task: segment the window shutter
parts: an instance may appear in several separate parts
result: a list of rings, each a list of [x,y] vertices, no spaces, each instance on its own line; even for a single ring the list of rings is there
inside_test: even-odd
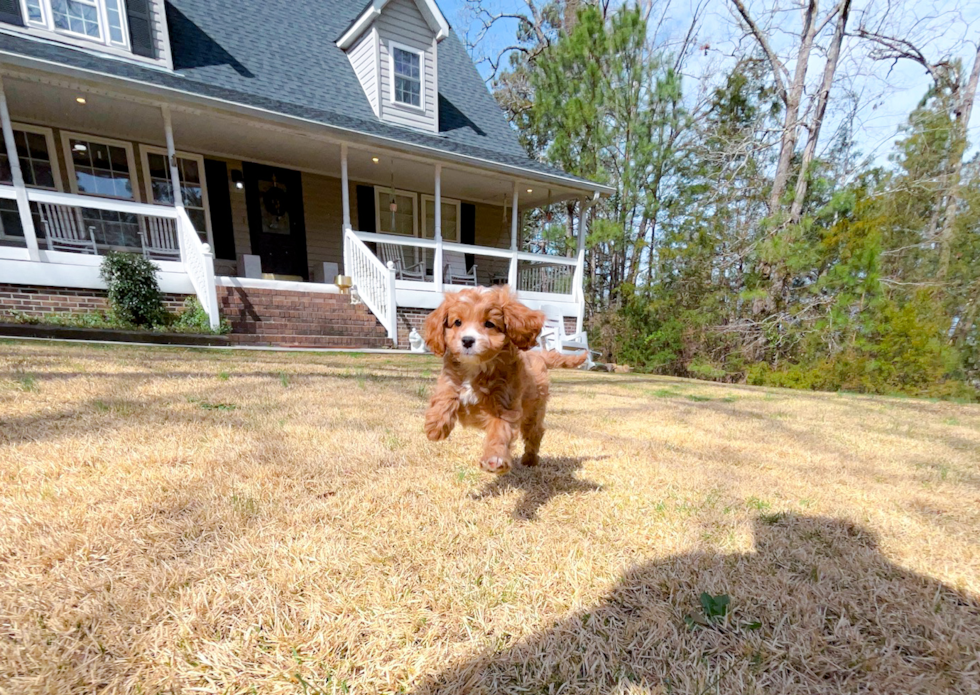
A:
[[[209,210],[216,258],[228,260],[236,260],[234,232],[228,174],[225,162],[205,158],[205,178],[207,187]]]
[[[21,4],[20,0],[0,0],[0,22],[11,24],[19,26],[24,26],[24,21],[21,10]]]
[[[460,233],[460,242],[464,244],[475,245],[475,205],[467,203],[461,203],[461,217],[460,222],[461,226]],[[465,261],[467,270],[471,269],[474,263],[475,259],[473,254],[465,254]]]
[[[358,231],[368,232],[373,233],[377,231],[376,226],[376,215],[374,187],[357,185],[356,189],[356,193],[358,224]]]
[[[150,0],[126,0],[127,14],[131,44],[133,53],[146,57],[155,58],[156,54],[154,45],[151,15]]]

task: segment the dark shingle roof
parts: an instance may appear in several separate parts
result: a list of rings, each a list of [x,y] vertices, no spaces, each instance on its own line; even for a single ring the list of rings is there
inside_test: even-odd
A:
[[[439,44],[438,62],[440,134],[430,134],[382,122],[375,115],[346,55],[335,43],[363,9],[363,0],[166,0],[167,15],[174,60],[174,73],[47,42],[39,42],[6,33],[0,34],[0,51],[24,55],[73,67],[260,108],[329,125],[537,172],[583,181],[527,157],[510,125],[488,91],[458,37],[453,33]]]

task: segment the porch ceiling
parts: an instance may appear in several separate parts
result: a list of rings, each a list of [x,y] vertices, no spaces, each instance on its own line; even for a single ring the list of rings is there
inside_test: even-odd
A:
[[[310,134],[210,111],[172,108],[172,115],[176,149],[184,151],[269,164],[340,178],[340,144]],[[9,78],[4,83],[13,120],[162,146],[164,142],[164,125],[159,107],[141,102],[103,94],[97,91]],[[351,181],[387,186],[430,194],[434,193],[434,161],[384,150],[351,145],[348,154],[348,172]],[[476,168],[443,164],[442,193],[445,197],[500,205],[506,200],[509,206],[515,179],[491,174]],[[530,208],[583,195],[582,191],[539,182],[530,177],[518,180],[519,207]],[[81,96],[87,100],[83,106],[75,100]]]

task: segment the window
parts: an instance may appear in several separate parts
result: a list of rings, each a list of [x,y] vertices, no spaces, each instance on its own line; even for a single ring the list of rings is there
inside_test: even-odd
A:
[[[177,161],[182,199],[187,214],[199,235],[202,242],[212,244],[206,185],[204,174],[204,161],[202,156],[185,153],[177,153]],[[174,205],[173,189],[166,150],[140,145],[148,201],[155,204]]]
[[[423,53],[397,44],[391,44],[392,101],[398,103],[420,108],[424,108],[422,84]]]
[[[442,197],[441,202],[441,224],[443,241],[459,242],[460,238],[461,217],[460,213],[461,205],[460,201]],[[433,196],[423,195],[422,202],[424,214],[423,221],[423,238],[434,239],[435,231],[435,202]]]
[[[377,228],[378,233],[394,234],[410,236],[417,236],[416,193],[395,190],[393,196],[391,189],[376,188],[377,216],[376,214]],[[396,206],[395,212],[390,209],[393,200]]]
[[[29,187],[57,190],[61,189],[61,181],[56,166],[52,161],[54,150],[53,135],[51,129],[13,123],[12,125],[19,159],[25,183]],[[0,183],[12,185],[12,176],[6,148],[0,148]]]
[[[72,192],[76,193],[133,200],[138,200],[133,180],[134,163],[132,146],[128,143],[63,132],[62,135]]]
[[[61,190],[61,180],[56,163],[53,160],[55,149],[52,129],[23,124],[13,123],[12,127],[22,173],[26,186],[34,188]],[[6,241],[16,240],[22,245],[24,236],[16,201],[5,199],[0,202],[0,246]],[[5,147],[0,147],[0,183],[12,186],[12,174],[9,160]],[[31,206],[34,213],[36,232],[39,238],[45,237],[36,204],[32,202]]]
[[[128,47],[128,36],[123,0],[23,0],[27,26],[44,29],[70,36],[82,38],[113,46]]]
[[[66,132],[61,133],[71,191],[78,194],[124,199],[139,202],[138,192],[135,183],[135,165],[132,144],[125,142]],[[139,219],[135,214],[84,208],[82,212],[82,220],[85,227],[93,230],[97,244],[104,246],[137,249],[141,248]]]

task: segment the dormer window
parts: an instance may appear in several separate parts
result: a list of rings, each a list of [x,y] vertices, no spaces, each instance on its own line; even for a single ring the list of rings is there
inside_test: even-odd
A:
[[[394,78],[392,85],[392,100],[397,103],[424,109],[422,81],[424,55],[421,51],[417,51],[403,46],[392,44],[391,49],[392,71]]]
[[[126,30],[123,0],[22,0],[24,4],[24,16],[28,26],[44,29],[69,36],[87,39],[110,46],[128,48],[128,34]]]

